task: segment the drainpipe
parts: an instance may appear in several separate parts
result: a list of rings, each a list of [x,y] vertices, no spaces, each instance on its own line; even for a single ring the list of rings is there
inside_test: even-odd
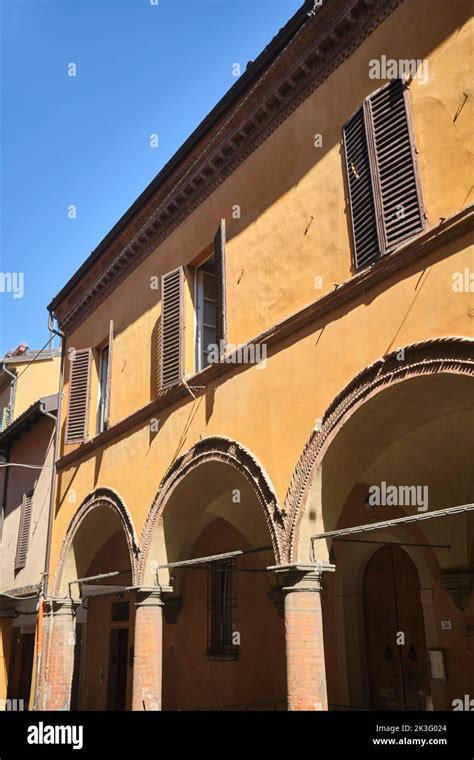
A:
[[[42,589],[43,597],[47,597],[49,574],[49,568],[51,549],[52,530],[54,518],[55,490],[56,480],[56,461],[58,457],[60,429],[64,377],[65,355],[65,338],[64,334],[51,328],[51,332],[60,337],[61,341],[61,356],[60,377],[58,397],[58,404],[54,442],[53,464],[52,468],[48,523]],[[51,321],[53,318],[52,313],[50,315]]]
[[[54,448],[53,453],[53,462],[51,478],[48,521],[44,564],[38,609],[37,626],[37,655],[34,702],[33,709],[37,710],[39,679],[42,655],[43,637],[44,630],[43,621],[44,602],[48,593],[49,569],[51,553],[52,530],[54,519],[56,476],[56,461],[58,456],[63,388],[65,359],[65,337],[63,333],[52,328],[53,320],[53,315],[50,311],[49,318],[50,333],[57,335],[61,341],[61,354],[60,377],[58,395],[57,419],[55,418]],[[48,416],[55,417],[46,413],[42,410]]]
[[[0,506],[0,547],[1,549],[3,538],[3,526],[5,513],[7,502],[8,483],[10,467],[5,467],[3,486],[2,498]],[[4,464],[8,463],[9,459],[9,450],[5,449],[0,451],[0,463]],[[2,572],[0,572],[0,579],[4,578]]]
[[[48,417],[51,418],[56,424],[57,419],[56,415],[55,415],[50,412],[46,411],[44,402],[40,401],[40,411],[43,415]]]

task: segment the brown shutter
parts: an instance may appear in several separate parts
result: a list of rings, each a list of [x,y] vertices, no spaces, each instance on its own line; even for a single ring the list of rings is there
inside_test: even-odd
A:
[[[380,201],[381,215],[381,225],[383,232],[383,248],[385,252],[396,244],[414,235],[423,229],[424,223],[420,188],[417,176],[416,160],[408,108],[408,91],[403,82],[399,78],[370,96],[367,101],[368,128],[371,132],[374,146],[375,176]]]
[[[15,570],[19,570],[25,567],[27,558],[32,512],[33,492],[23,495],[21,510],[19,527],[15,560]]]
[[[183,287],[184,275],[182,266],[163,276],[161,284],[162,313],[161,318],[161,388],[166,389],[180,382],[183,374]]]
[[[372,180],[366,127],[363,107],[361,107],[343,127],[345,159],[349,194],[355,263],[357,269],[363,268],[375,262],[380,257],[380,248],[377,224],[376,210]]]
[[[225,254],[226,238],[225,219],[221,219],[214,241],[215,264],[216,280],[216,341],[220,348],[222,340],[223,342],[224,350],[220,352],[221,356],[225,352],[225,348],[227,336],[226,295],[226,259]]]
[[[69,395],[68,408],[65,444],[85,442],[88,431],[89,403],[90,395],[90,373],[92,353],[91,348],[76,350],[70,366],[69,385]]]
[[[114,328],[114,320],[110,320],[109,327],[108,357],[106,391],[106,396],[104,416],[104,427],[109,428],[110,405],[111,389],[112,356],[113,350]]]

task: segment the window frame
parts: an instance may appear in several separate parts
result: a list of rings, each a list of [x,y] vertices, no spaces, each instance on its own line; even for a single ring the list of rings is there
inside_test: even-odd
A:
[[[239,646],[231,643],[236,625],[237,595],[237,575],[234,558],[210,561],[207,566],[208,586],[208,601],[207,605],[208,617],[207,649],[206,654],[210,659],[235,660],[239,659]]]
[[[98,349],[99,356],[98,369],[98,384],[97,405],[96,434],[99,434],[107,428],[107,411],[110,391],[109,384],[109,379],[110,373],[109,369],[110,357],[110,347],[108,343]],[[105,355],[108,357],[106,362],[103,360]]]
[[[198,373],[205,369],[210,363],[204,364],[204,357],[205,351],[203,343],[204,328],[213,329],[215,336],[214,341],[217,346],[218,328],[218,294],[217,290],[218,286],[215,257],[213,254],[196,267],[194,275],[195,299],[195,372]],[[215,309],[215,325],[210,325],[204,322],[205,302],[214,303]],[[205,277],[212,277],[214,281],[215,299],[210,299],[204,295],[205,290],[204,283]],[[208,272],[204,268],[214,258],[214,273]]]

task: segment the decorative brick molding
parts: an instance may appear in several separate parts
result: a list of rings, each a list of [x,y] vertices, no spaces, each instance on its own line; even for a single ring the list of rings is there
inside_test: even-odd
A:
[[[292,477],[285,501],[286,524],[288,532],[285,543],[288,548],[288,562],[295,557],[299,520],[305,507],[312,474],[318,469],[331,442],[354,413],[368,400],[392,385],[417,377],[446,373],[474,376],[474,340],[459,337],[436,339],[407,346],[403,349],[399,348],[375,362],[357,375],[336,397],[324,414],[320,430],[311,433],[297,464]],[[404,360],[402,363],[397,357],[404,350]]]
[[[270,480],[260,463],[240,444],[230,439],[221,436],[206,438],[199,442],[175,461],[164,476],[144,526],[140,542],[140,563],[138,577],[143,580],[148,552],[159,520],[174,489],[188,474],[204,463],[217,462],[226,464],[238,471],[251,486],[264,513],[271,538],[277,563],[285,553],[285,533],[283,515]]]
[[[57,598],[60,594],[61,582],[67,556],[72,545],[78,528],[93,510],[106,508],[112,510],[120,519],[129,550],[132,580],[132,585],[136,585],[139,557],[139,549],[131,516],[124,502],[118,494],[111,489],[105,488],[98,488],[86,497],[71,521],[63,541],[59,558],[56,569],[54,593]]]
[[[217,118],[208,117],[209,125],[199,141],[190,139],[169,171],[165,168],[132,208],[129,218],[112,231],[50,305],[63,331],[69,334],[106,299],[133,270],[154,251],[166,237],[237,169],[345,59],[349,57],[402,0],[325,0],[315,15],[304,14],[300,25],[273,55],[273,59],[254,75],[247,86]]]

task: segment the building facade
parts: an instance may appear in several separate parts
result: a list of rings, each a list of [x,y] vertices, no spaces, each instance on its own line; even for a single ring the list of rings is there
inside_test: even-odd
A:
[[[4,424],[0,434],[0,484],[2,499],[0,520],[0,709],[27,709],[33,706],[36,670],[39,648],[38,607],[41,597],[47,560],[46,551],[51,499],[51,489],[60,369],[60,353],[54,350],[36,351],[28,350],[26,346],[21,346],[2,359],[0,366],[2,417]]]
[[[291,709],[449,709],[471,689],[474,674],[473,385],[474,359],[472,116],[468,71],[473,28],[467,0],[326,0],[316,10],[307,2],[243,75],[51,303],[50,311],[62,331],[65,362],[50,573],[37,705],[38,709]]]

